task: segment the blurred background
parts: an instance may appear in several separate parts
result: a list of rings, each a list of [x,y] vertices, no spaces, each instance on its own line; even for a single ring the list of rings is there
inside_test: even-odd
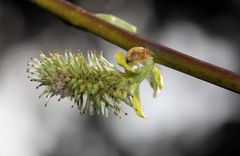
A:
[[[77,108],[71,108],[71,103],[68,99],[58,102],[55,98],[51,99],[46,108],[44,106],[46,98],[37,99],[42,90],[35,90],[36,84],[32,83],[27,79],[26,64],[31,57],[37,57],[39,50],[47,51],[56,49],[62,51],[69,49],[75,50],[79,49],[83,51],[92,50],[103,51],[106,58],[115,65],[114,55],[116,51],[121,49],[92,34],[72,27],[40,8],[32,4],[28,1],[14,0],[5,1],[1,0],[0,5],[0,156],[136,156],[199,156],[240,155],[240,96],[237,94],[160,65],[159,67],[163,73],[165,86],[158,98],[152,98],[152,91],[145,81],[141,86],[141,99],[146,119],[140,119],[128,106],[123,106],[124,110],[128,112],[128,116],[123,116],[121,120],[114,116],[107,119],[79,115]],[[181,0],[74,0],[73,2],[93,12],[113,14],[137,26],[139,34],[195,57],[234,71],[240,74],[240,0]]]

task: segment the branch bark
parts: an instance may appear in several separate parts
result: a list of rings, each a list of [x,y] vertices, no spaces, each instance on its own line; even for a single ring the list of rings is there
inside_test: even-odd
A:
[[[128,32],[120,28],[100,19],[90,12],[78,6],[64,0],[30,0],[34,3],[61,18],[65,21],[75,26],[86,30],[126,50],[128,50],[133,47],[139,46],[147,48],[151,51],[154,58],[155,62],[166,66],[187,74],[206,81],[216,85],[227,89],[240,94],[240,75],[231,71],[197,59],[167,47],[161,44],[154,41],[149,40],[137,34]]]

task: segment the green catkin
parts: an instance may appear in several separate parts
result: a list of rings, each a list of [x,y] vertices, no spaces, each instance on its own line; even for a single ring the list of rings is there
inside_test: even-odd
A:
[[[59,101],[65,97],[69,97],[79,109],[80,114],[84,114],[88,110],[90,115],[103,115],[104,117],[108,117],[108,109],[111,108],[116,115],[127,114],[121,110],[121,104],[124,103],[134,108],[136,112],[139,116],[144,117],[143,113],[141,111],[140,103],[134,103],[134,101],[139,101],[138,96],[133,94],[134,90],[139,89],[139,85],[143,79],[147,78],[151,81],[152,79],[148,77],[152,68],[155,67],[151,57],[136,62],[132,61],[128,62],[129,67],[124,67],[121,62],[122,56],[120,57],[116,56],[116,60],[121,66],[125,68],[125,72],[121,72],[110,63],[103,57],[102,53],[98,56],[93,52],[88,52],[86,59],[79,50],[78,53],[66,52],[64,56],[55,51],[49,53],[49,58],[40,51],[39,59],[35,58],[31,58],[31,60],[28,64],[27,72],[30,74],[29,78],[33,81],[40,83],[37,87],[46,86],[40,97],[47,94],[48,101],[52,96],[59,96]],[[158,89],[162,87],[157,85],[153,86]],[[137,68],[140,68],[139,72],[133,71]],[[140,61],[141,66],[138,65]]]

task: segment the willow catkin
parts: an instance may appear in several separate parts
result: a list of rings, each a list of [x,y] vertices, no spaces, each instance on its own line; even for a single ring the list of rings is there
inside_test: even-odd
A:
[[[72,100],[79,110],[80,114],[84,114],[88,110],[90,115],[98,114],[98,115],[102,114],[103,116],[108,117],[108,111],[110,107],[113,110],[114,114],[119,115],[124,113],[121,108],[121,104],[124,103],[134,108],[137,114],[143,117],[141,110],[140,104],[137,100],[139,95],[134,95],[134,90],[140,88],[138,87],[143,79],[149,77],[150,72],[139,66],[139,62],[129,66],[129,70],[125,67],[125,72],[121,72],[105,59],[101,53],[98,57],[94,52],[88,53],[86,59],[83,55],[80,51],[74,55],[70,52],[66,52],[64,57],[58,52],[50,52],[48,57],[41,52],[39,58],[32,58],[28,65],[27,73],[30,73],[29,77],[31,80],[39,83],[38,87],[45,86],[43,93],[39,96],[46,95],[49,99],[54,96],[59,96],[59,100],[68,97]],[[140,64],[150,69],[154,64],[152,60],[151,63],[146,63]],[[134,105],[137,101],[139,106]],[[118,58],[117,62],[121,65]],[[148,62],[153,59],[147,59]]]

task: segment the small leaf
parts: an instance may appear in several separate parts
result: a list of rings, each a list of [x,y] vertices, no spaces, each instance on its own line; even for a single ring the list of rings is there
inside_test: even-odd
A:
[[[159,96],[158,95],[160,90],[163,86],[163,79],[161,74],[158,68],[156,66],[154,67],[153,68],[151,72],[150,70],[150,73],[147,78],[148,82],[149,80],[150,85],[153,89],[154,90],[153,97]]]
[[[98,17],[110,23],[123,29],[130,32],[136,32],[137,28],[133,25],[113,15],[109,14],[97,13],[98,14],[94,14]]]
[[[116,62],[126,70],[129,71],[130,69],[129,65],[127,64],[124,57],[123,52],[119,51],[118,51],[115,56],[115,58]]]
[[[138,85],[133,92],[133,100],[132,98],[133,107],[137,115],[143,118],[145,118],[145,116],[142,111],[139,97],[139,85]]]
[[[156,81],[159,89],[161,89],[163,86],[163,78],[158,68],[155,66],[153,70],[153,74]]]

